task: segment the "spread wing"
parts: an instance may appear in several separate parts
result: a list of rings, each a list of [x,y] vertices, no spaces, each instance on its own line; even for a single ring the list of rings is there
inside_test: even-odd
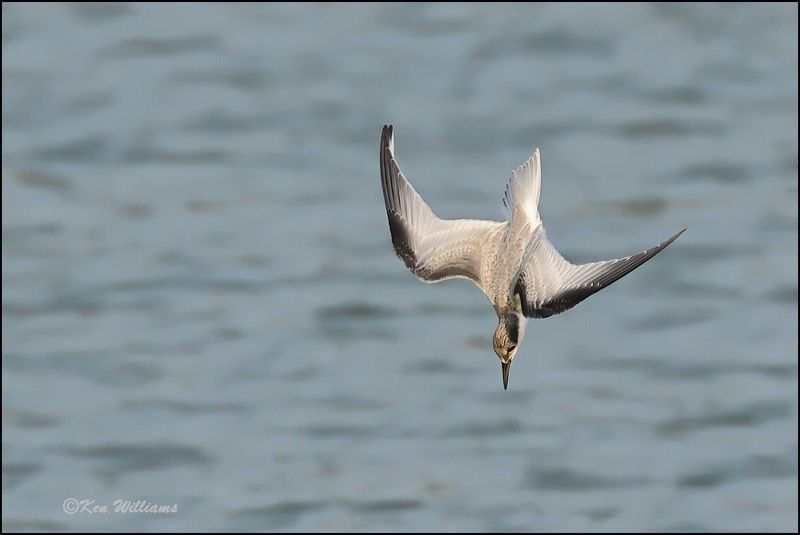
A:
[[[540,152],[538,147],[529,159],[515,170],[507,183],[503,199],[503,204],[507,212],[509,221],[531,222],[532,229],[542,223],[538,211],[541,188],[541,163]]]
[[[438,218],[405,178],[394,158],[393,127],[389,125],[383,127],[380,146],[380,162],[382,187],[393,245],[397,255],[416,276],[425,282],[433,282],[456,277],[468,278],[480,286],[480,266],[484,252],[506,224],[498,222],[462,219],[456,220],[445,220]]]
[[[520,297],[523,313],[526,317],[543,318],[566,311],[590,296],[615,282],[637,268],[660,252],[681,235],[686,229],[682,230],[670,238],[651,248],[627,257],[578,265],[572,264],[563,258],[551,243],[547,240],[544,229],[540,227],[533,238],[519,274],[515,288]]]

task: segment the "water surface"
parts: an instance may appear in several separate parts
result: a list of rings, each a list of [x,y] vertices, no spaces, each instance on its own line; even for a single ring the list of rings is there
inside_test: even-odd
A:
[[[3,530],[10,530],[630,530],[797,530],[797,5],[192,5],[3,5],[2,249],[3,253]],[[377,166],[380,126],[396,125],[398,159],[414,184],[441,216],[499,218],[506,178],[539,146],[543,157],[542,213],[552,240],[570,260],[585,261],[632,254],[688,227],[683,237],[641,270],[562,316],[531,323],[505,393],[490,340],[496,320],[484,297],[467,281],[420,285],[391,252]],[[69,496],[109,503],[118,498],[179,505],[177,515],[66,515],[61,505]]]

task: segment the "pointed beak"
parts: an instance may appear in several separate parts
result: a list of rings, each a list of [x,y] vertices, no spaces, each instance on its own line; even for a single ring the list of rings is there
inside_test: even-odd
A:
[[[502,369],[503,381],[504,390],[507,390],[510,369],[511,365],[511,361],[506,362],[501,362]]]

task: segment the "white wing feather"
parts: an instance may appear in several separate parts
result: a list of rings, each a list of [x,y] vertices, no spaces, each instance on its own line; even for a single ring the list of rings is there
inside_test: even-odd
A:
[[[434,282],[456,277],[468,278],[480,286],[481,262],[488,247],[499,235],[505,223],[470,219],[445,220],[438,218],[405,178],[394,158],[393,126],[384,126],[381,140],[380,157],[382,186],[393,245],[398,256],[415,275],[425,282]]]
[[[532,223],[534,228],[542,223],[538,211],[541,188],[541,164],[539,148],[537,148],[528,160],[512,172],[512,176],[507,184],[503,201],[509,220],[524,218]]]
[[[544,228],[540,228],[534,236],[522,264],[514,291],[519,294],[524,316],[544,318],[563,312],[573,307],[591,295],[605,288],[631,272],[649,260],[664,249],[687,229],[684,229],[656,246],[627,257],[578,265],[572,264],[563,258],[553,245],[547,240]]]

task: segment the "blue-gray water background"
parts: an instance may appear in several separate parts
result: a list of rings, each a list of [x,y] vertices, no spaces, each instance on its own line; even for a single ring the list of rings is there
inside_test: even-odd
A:
[[[688,529],[797,530],[797,284],[797,5],[312,5],[2,5],[2,319],[3,529],[570,530]],[[497,321],[484,296],[465,280],[422,286],[392,253],[381,195],[377,162],[380,126],[395,123],[397,157],[411,181],[441,216],[500,218],[500,196],[512,169],[541,147],[544,179],[541,210],[552,241],[575,262],[631,254],[688,226],[680,240],[637,272],[560,317],[531,322],[505,393],[490,338]],[[61,504],[69,497],[109,504],[116,498],[179,505],[178,514],[65,514]]]

